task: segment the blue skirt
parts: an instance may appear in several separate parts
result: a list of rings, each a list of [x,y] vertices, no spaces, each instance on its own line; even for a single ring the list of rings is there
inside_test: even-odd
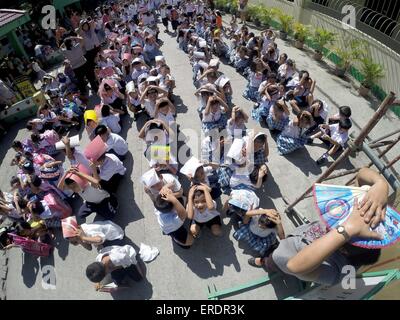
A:
[[[277,138],[277,143],[278,151],[280,155],[286,155],[291,153],[298,149],[303,148],[305,145],[308,137],[304,136],[299,138],[295,138],[284,136],[282,134]]]
[[[226,114],[223,113],[218,121],[212,122],[202,122],[202,130],[205,132],[207,132],[213,129],[221,129],[221,130],[225,128],[227,123],[227,118]]]
[[[253,250],[257,252],[262,256],[264,256],[265,252],[273,245],[277,242],[275,233],[272,233],[266,237],[260,237],[256,235],[251,232],[249,224],[243,224],[238,230],[234,232],[233,236],[237,241],[244,240]]]
[[[252,87],[248,85],[246,89],[243,94],[243,97],[249,100],[256,102],[258,102],[259,98],[259,96],[258,87]]]
[[[260,122],[269,115],[269,111],[271,106],[271,104],[261,104],[259,107],[252,110],[252,119],[256,121]]]
[[[289,118],[285,118],[281,120],[277,121],[274,120],[272,116],[273,115],[268,115],[267,120],[267,124],[269,129],[272,130],[276,130],[283,131],[288,124],[289,122]]]

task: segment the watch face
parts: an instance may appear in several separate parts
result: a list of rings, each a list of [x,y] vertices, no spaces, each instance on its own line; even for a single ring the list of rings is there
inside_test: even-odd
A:
[[[343,233],[345,230],[343,226],[339,226],[337,229],[339,233]]]

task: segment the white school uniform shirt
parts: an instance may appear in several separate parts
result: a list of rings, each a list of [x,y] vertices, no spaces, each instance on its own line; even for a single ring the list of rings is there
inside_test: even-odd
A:
[[[163,184],[164,186],[168,184],[172,184],[171,190],[175,193],[180,191],[182,187],[178,179],[173,176],[174,175],[170,174],[165,173],[167,174],[162,174],[162,178]],[[153,195],[157,196],[159,193],[159,191],[155,189],[151,188],[150,187],[150,191]]]
[[[241,184],[243,184],[247,186],[254,187],[254,186],[250,180],[250,176],[249,178],[250,173],[245,166],[245,168],[239,168],[237,167],[234,171],[230,179],[230,187],[233,188],[234,188],[240,185]]]
[[[155,214],[157,217],[158,222],[162,231],[167,235],[179,229],[184,223],[180,218],[175,210],[172,211],[167,213],[163,213],[155,209]]]
[[[329,126],[330,134],[331,138],[338,143],[343,147],[344,147],[347,142],[349,138],[348,132],[345,132],[341,133],[340,131],[339,124],[334,124]]]
[[[292,68],[286,72],[286,70],[287,66],[284,64],[282,64],[278,69],[278,73],[280,76],[281,77],[285,79],[293,78],[294,74],[295,76],[296,71]],[[285,76],[285,71],[286,73],[286,75]]]
[[[261,84],[263,81],[263,73],[259,74],[252,72],[250,72],[249,79],[249,83],[250,87],[254,87],[259,88]]]
[[[212,112],[206,115],[205,113],[205,109],[203,112],[203,120],[202,120],[204,123],[209,122],[214,122],[218,121],[221,117],[222,113],[220,109],[218,111],[214,113]]]
[[[108,138],[106,143],[107,147],[107,151],[112,150],[114,150],[117,154],[121,156],[125,155],[128,151],[128,145],[126,141],[120,136],[119,135],[114,133],[110,133],[109,138]]]
[[[269,228],[263,229],[259,227],[258,222],[261,216],[262,215],[257,215],[252,217],[249,226],[249,228],[252,233],[262,238],[264,238],[268,236],[272,233],[277,233],[276,230],[276,228]]]
[[[116,155],[108,153],[105,157],[104,163],[100,166],[100,173],[99,175],[102,180],[107,181],[108,181],[116,174],[124,175],[126,171],[126,169],[123,164],[118,158]]]
[[[145,99],[143,103],[144,108],[151,118],[153,118],[155,117],[156,105],[154,103],[147,99]]]
[[[174,115],[170,112],[166,113],[168,114],[164,114],[160,112],[157,115],[156,119],[161,120],[166,123],[170,125],[171,123],[175,122],[175,120]]]
[[[111,246],[105,247],[99,251],[99,255],[95,258],[97,262],[101,262],[104,256],[108,255],[113,265],[117,267],[127,268],[133,264],[137,264],[136,256],[136,252],[134,248],[128,244],[124,246]]]
[[[148,25],[154,24],[155,22],[154,16],[153,15],[147,16],[148,15],[143,15],[142,18],[143,25],[147,26]]]
[[[205,223],[220,215],[220,213],[215,209],[216,207],[216,203],[217,202],[213,201],[214,205],[214,209],[210,210],[207,208],[203,211],[205,212],[201,212],[195,208],[193,208],[194,210],[194,215],[193,220],[199,223]]]
[[[111,129],[112,133],[116,133],[117,134],[121,132],[121,127],[119,123],[120,119],[119,115],[117,114],[111,114],[111,115],[106,117],[102,117],[100,123],[107,126],[107,127]]]
[[[263,40],[264,40],[263,44],[262,53],[266,53],[267,51],[268,46],[272,43],[275,42],[271,39],[266,38],[268,37],[264,37]]]
[[[138,70],[134,68],[134,70],[132,72],[131,76],[133,81],[136,81],[140,75],[145,74],[143,73],[148,73],[148,69],[144,66],[143,66]]]
[[[86,236],[91,237],[95,237],[99,236],[102,240],[103,244],[106,240],[111,241],[119,239],[120,241],[124,236],[124,232],[120,226],[109,220],[99,221],[92,223],[85,223],[80,226]]]
[[[197,15],[203,15],[204,13],[204,5],[202,4],[200,4],[196,6],[196,11]]]
[[[325,120],[328,118],[329,111],[329,107],[327,103],[323,101],[323,105],[322,109],[320,113],[320,117]]]
[[[239,126],[235,123],[233,119],[229,119],[227,123],[227,131],[230,136],[233,136],[241,138],[242,136],[243,130],[247,129],[246,128],[245,124],[243,124],[240,126]]]
[[[293,120],[291,120],[282,133],[283,136],[293,138],[299,138],[301,135],[303,131],[300,127],[294,125]]]
[[[106,191],[102,189],[99,189],[94,187],[89,183],[83,190],[79,192],[79,194],[84,201],[87,202],[97,204],[101,203],[106,198],[110,197],[110,194]]]
[[[167,10],[165,8],[161,8],[160,11],[160,16],[162,19],[167,18],[168,14],[167,16]]]

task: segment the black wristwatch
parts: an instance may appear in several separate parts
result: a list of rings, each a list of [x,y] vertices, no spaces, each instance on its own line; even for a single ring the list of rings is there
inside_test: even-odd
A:
[[[345,237],[346,241],[349,241],[351,237],[349,235],[346,230],[344,226],[340,225],[339,224],[336,228],[337,232]]]

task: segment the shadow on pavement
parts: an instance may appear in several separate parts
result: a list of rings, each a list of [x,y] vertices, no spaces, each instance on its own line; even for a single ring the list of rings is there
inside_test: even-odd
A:
[[[297,150],[290,154],[283,156],[304,173],[307,177],[311,174],[318,176],[322,173],[322,170],[315,164],[315,160],[311,157],[309,152],[306,148],[302,148]]]
[[[191,270],[194,273],[202,279],[206,279],[218,276],[222,276],[224,272],[224,266],[228,266],[233,265],[238,273],[241,270],[232,241],[229,236],[229,232],[230,228],[225,225],[222,225],[222,229],[223,233],[221,237],[217,237],[213,236],[208,228],[204,227],[201,231],[201,236],[195,240],[193,246],[189,249],[183,249],[173,242],[173,250],[187,265]]]
[[[34,256],[30,254],[21,253],[23,256],[22,265],[21,276],[22,274],[23,281],[26,286],[26,287],[30,288],[34,286],[36,282],[36,279],[40,269],[38,257],[34,257]]]

